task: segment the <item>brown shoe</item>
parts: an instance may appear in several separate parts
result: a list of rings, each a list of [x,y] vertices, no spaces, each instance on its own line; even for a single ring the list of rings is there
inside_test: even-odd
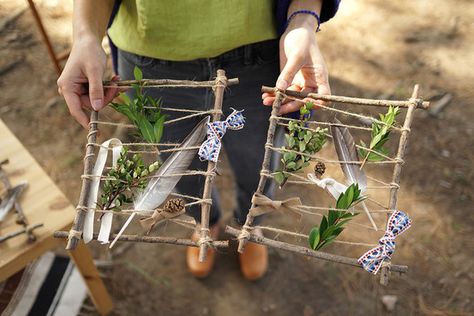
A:
[[[206,260],[203,262],[199,262],[199,247],[188,247],[186,255],[186,261],[188,269],[195,277],[200,278],[204,278],[209,275],[212,270],[214,264],[215,258],[215,250],[208,247]],[[220,226],[217,224],[210,227],[210,237],[214,240],[218,239]],[[195,231],[191,238],[194,241],[198,241],[200,237],[199,233]]]
[[[251,242],[247,242],[243,253],[239,254],[240,267],[242,273],[245,278],[252,281],[256,280],[260,278],[264,275],[268,268],[268,251],[266,246],[259,244]],[[253,233],[263,236],[261,230],[254,230]]]

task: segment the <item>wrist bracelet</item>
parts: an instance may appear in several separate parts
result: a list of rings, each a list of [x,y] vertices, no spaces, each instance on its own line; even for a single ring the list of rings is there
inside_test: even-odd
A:
[[[298,10],[294,12],[288,17],[285,27],[285,31],[289,25],[289,24],[294,17],[299,14],[307,14],[311,15],[315,17],[317,21],[317,27],[316,32],[319,32],[320,30],[320,18],[318,14],[316,12],[308,10]]]

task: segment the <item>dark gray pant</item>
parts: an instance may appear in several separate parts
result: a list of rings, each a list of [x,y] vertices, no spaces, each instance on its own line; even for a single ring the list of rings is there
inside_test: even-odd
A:
[[[119,61],[118,68],[121,79],[133,79],[133,69],[135,65],[142,69],[144,78],[192,80],[214,80],[217,69],[224,69],[228,78],[239,78],[240,84],[228,88],[225,93],[223,106],[224,118],[232,111],[230,107],[240,110],[245,109],[246,123],[244,129],[237,131],[229,130],[223,138],[223,145],[229,158],[237,183],[237,205],[234,215],[237,222],[242,225],[245,221],[246,216],[251,205],[251,198],[257,186],[260,177],[259,173],[263,159],[270,112],[271,108],[262,105],[260,88],[263,84],[273,86],[279,74],[278,40],[271,40],[238,48],[214,58],[204,59],[182,62],[166,61],[140,56],[120,50],[118,56]],[[146,92],[156,98],[161,98],[164,107],[172,107],[205,110],[212,108],[214,99],[211,89],[150,89]],[[182,121],[166,126],[162,142],[180,142],[202,118],[197,118]],[[205,177],[199,176],[188,176],[181,179],[177,187],[182,194],[201,196]],[[210,225],[216,223],[220,216],[219,204],[216,194],[212,194],[214,202],[211,211]],[[205,169],[207,164],[195,159],[190,168],[195,169]],[[189,213],[199,221],[200,217],[199,207],[189,209]],[[172,119],[177,114],[169,113]]]

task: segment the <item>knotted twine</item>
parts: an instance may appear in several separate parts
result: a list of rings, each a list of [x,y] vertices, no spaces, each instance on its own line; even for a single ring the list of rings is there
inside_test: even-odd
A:
[[[163,221],[180,216],[185,213],[185,204],[184,200],[177,198],[179,199],[172,199],[168,201],[165,205],[163,209],[155,209],[152,215],[146,218],[139,219],[141,226],[147,230],[146,234],[148,235],[150,233],[154,226]]]
[[[299,197],[290,198],[282,201],[275,201],[260,193],[255,193],[252,198],[252,204],[254,205],[249,211],[250,214],[255,217],[269,213],[275,211],[289,211],[297,213],[294,209],[302,205],[301,201]]]
[[[255,193],[252,198],[252,203],[253,207],[249,209],[249,214],[254,217],[270,213],[274,211],[283,211],[287,212],[289,211],[294,213],[300,215],[295,209],[302,205],[301,201],[299,197],[290,198],[282,201],[275,201],[264,195],[259,193]],[[253,227],[246,225],[244,225],[238,237],[239,240],[244,239],[249,239],[250,235],[249,230]]]

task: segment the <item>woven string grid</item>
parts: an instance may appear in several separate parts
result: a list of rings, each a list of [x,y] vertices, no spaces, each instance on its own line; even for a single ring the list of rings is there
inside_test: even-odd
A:
[[[355,113],[349,110],[343,110],[329,106],[317,104],[320,110],[335,112],[338,115],[352,118],[356,118],[362,121],[375,122],[382,125],[388,126],[391,132],[391,142],[399,144],[402,135],[410,132],[409,124],[390,126],[383,122],[371,116]],[[282,235],[292,236],[296,238],[307,239],[309,236],[296,230],[294,231],[268,226],[252,226],[247,218],[246,224],[242,228],[237,238],[240,240],[248,240],[251,235],[253,230],[260,229],[268,232],[275,233],[273,239],[276,240]],[[265,152],[270,151],[282,154],[288,152],[310,157],[313,161],[339,165],[344,163],[357,164],[361,165],[362,161],[344,161],[329,159],[322,157],[318,154],[311,155],[297,151],[276,146],[271,142],[265,144]],[[371,132],[372,128],[366,126],[362,126],[332,122],[309,119],[303,129],[309,130],[315,132],[318,127],[328,127],[337,126],[364,132]],[[366,176],[372,183],[367,186],[368,193],[372,190],[385,191],[390,195],[390,191],[394,190],[396,195],[400,186],[394,179],[387,181],[371,176]],[[369,164],[392,168],[405,164],[399,152],[395,152],[393,157],[377,153],[384,158],[382,161],[368,161],[364,164],[371,165]],[[370,197],[366,200],[370,214],[386,214],[389,216],[396,210],[388,205]],[[328,206],[302,205],[292,209],[298,213],[313,216],[321,216],[328,211]],[[289,177],[287,183],[309,185],[315,186],[304,174],[286,173]],[[295,119],[273,115],[270,115],[270,122],[274,121],[276,125],[287,127],[291,121],[300,121]],[[336,240],[335,243],[344,244],[352,246],[372,247],[376,244],[359,241],[345,240]],[[273,179],[275,174],[263,167],[263,163],[260,175],[262,183],[262,178]],[[347,225],[374,231],[375,230],[372,226],[350,221]],[[301,99],[284,95],[285,99],[306,103]],[[360,145],[356,145],[357,148],[370,152],[375,152],[369,148]],[[383,231],[384,224],[377,229]],[[326,133],[327,138],[332,138],[332,135]],[[407,117],[404,118],[406,123]]]
[[[199,149],[198,145],[179,148],[180,143],[156,143],[134,142],[121,143],[122,146],[132,148],[127,151],[130,153],[151,154],[156,155],[160,153],[170,153],[178,151],[195,150]],[[222,114],[222,110],[199,110],[180,108],[162,107],[161,110],[181,113],[185,114],[179,117],[165,122],[165,125],[172,124],[181,121],[203,116],[217,114]],[[155,210],[147,210],[125,209],[119,211],[96,209],[90,209],[83,205],[79,205],[75,208],[77,212],[85,212],[92,210],[98,214],[111,213],[120,216],[128,216],[134,213],[141,216],[151,216]],[[184,206],[189,207],[195,205],[212,204],[212,199],[205,199],[198,196],[186,195],[173,192],[169,196],[182,198],[188,201]],[[167,175],[166,177],[186,177],[191,176],[216,177],[216,170],[188,170],[183,173],[176,173]],[[90,120],[89,126],[96,125],[130,128],[137,129],[134,125],[125,123],[100,120]],[[198,226],[196,222],[192,219],[190,220],[178,218],[171,218],[166,221],[174,223],[189,229],[195,230]],[[101,182],[110,178],[105,175],[96,175],[83,173],[81,179],[88,179],[99,178]],[[92,146],[97,149],[104,148],[111,152],[112,148],[103,146],[100,142],[87,142],[86,148]],[[198,241],[197,245],[205,244],[211,247],[213,241],[208,235]],[[77,230],[71,230],[71,236],[79,238],[82,232]],[[93,130],[88,133],[87,137],[89,140],[91,135],[98,135],[98,130]],[[93,152],[85,155],[84,159],[95,156],[94,150]],[[225,81],[217,80],[216,85],[225,85]],[[104,171],[110,170],[111,166],[105,166]],[[150,175],[146,178],[152,179],[158,176]]]

